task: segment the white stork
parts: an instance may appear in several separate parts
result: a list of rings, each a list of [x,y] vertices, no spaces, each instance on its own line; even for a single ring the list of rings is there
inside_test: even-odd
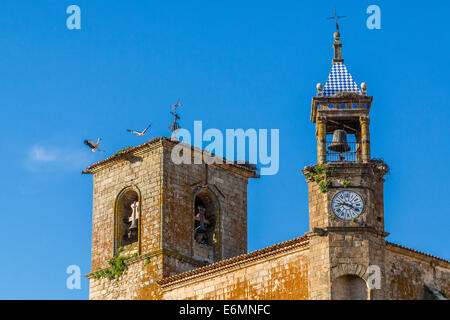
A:
[[[149,124],[143,131],[139,132],[140,131],[131,130],[127,129],[128,132],[135,133],[139,139],[140,136],[141,137],[143,137],[148,129],[150,128],[151,124]]]
[[[91,148],[91,151],[94,152],[98,150],[99,151],[105,152],[104,151],[99,149],[99,145],[101,140],[103,139],[99,138],[98,137],[97,143],[95,143],[92,141],[88,140],[84,140],[84,144]]]

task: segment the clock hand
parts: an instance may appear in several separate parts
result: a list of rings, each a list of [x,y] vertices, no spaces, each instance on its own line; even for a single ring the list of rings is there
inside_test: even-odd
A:
[[[344,205],[356,211],[359,211],[359,209],[350,204],[346,202],[345,201]]]

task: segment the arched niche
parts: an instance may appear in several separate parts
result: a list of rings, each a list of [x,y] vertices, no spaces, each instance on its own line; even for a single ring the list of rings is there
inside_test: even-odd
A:
[[[331,299],[334,300],[368,300],[368,288],[365,280],[355,275],[343,275],[337,278],[332,282]]]
[[[114,209],[115,217],[115,231],[114,252],[116,253],[118,248],[123,247],[125,253],[139,253],[139,249],[141,222],[141,199],[139,190],[136,187],[132,186],[124,189],[117,196]]]
[[[209,262],[213,262],[220,259],[220,239],[221,239],[219,230],[220,218],[220,204],[214,192],[208,187],[202,187],[194,191],[192,216],[193,226],[192,231],[193,255],[198,258],[203,259]]]

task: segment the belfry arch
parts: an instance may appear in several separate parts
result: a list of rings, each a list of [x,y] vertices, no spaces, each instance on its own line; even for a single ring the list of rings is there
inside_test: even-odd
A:
[[[122,247],[126,253],[140,253],[141,214],[141,198],[139,189],[134,186],[130,186],[123,189],[117,196],[114,205],[114,254],[116,254],[118,249]]]
[[[193,223],[192,234],[192,247],[193,255],[211,262],[216,261],[221,258],[221,245],[220,222],[220,203],[217,197],[209,186],[202,186],[194,191],[192,210],[192,219]]]

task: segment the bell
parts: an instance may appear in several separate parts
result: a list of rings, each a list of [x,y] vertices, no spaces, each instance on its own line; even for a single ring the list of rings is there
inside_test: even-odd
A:
[[[206,229],[204,225],[204,223],[200,223],[199,227],[198,228],[198,232],[201,233],[206,233]]]
[[[329,150],[339,153],[344,153],[350,151],[350,147],[347,142],[346,132],[343,130],[335,130],[333,134],[333,138],[331,143],[328,147]]]
[[[128,238],[132,238],[137,232],[138,227],[137,223],[137,219],[133,219],[133,220],[129,228],[128,229]]]

